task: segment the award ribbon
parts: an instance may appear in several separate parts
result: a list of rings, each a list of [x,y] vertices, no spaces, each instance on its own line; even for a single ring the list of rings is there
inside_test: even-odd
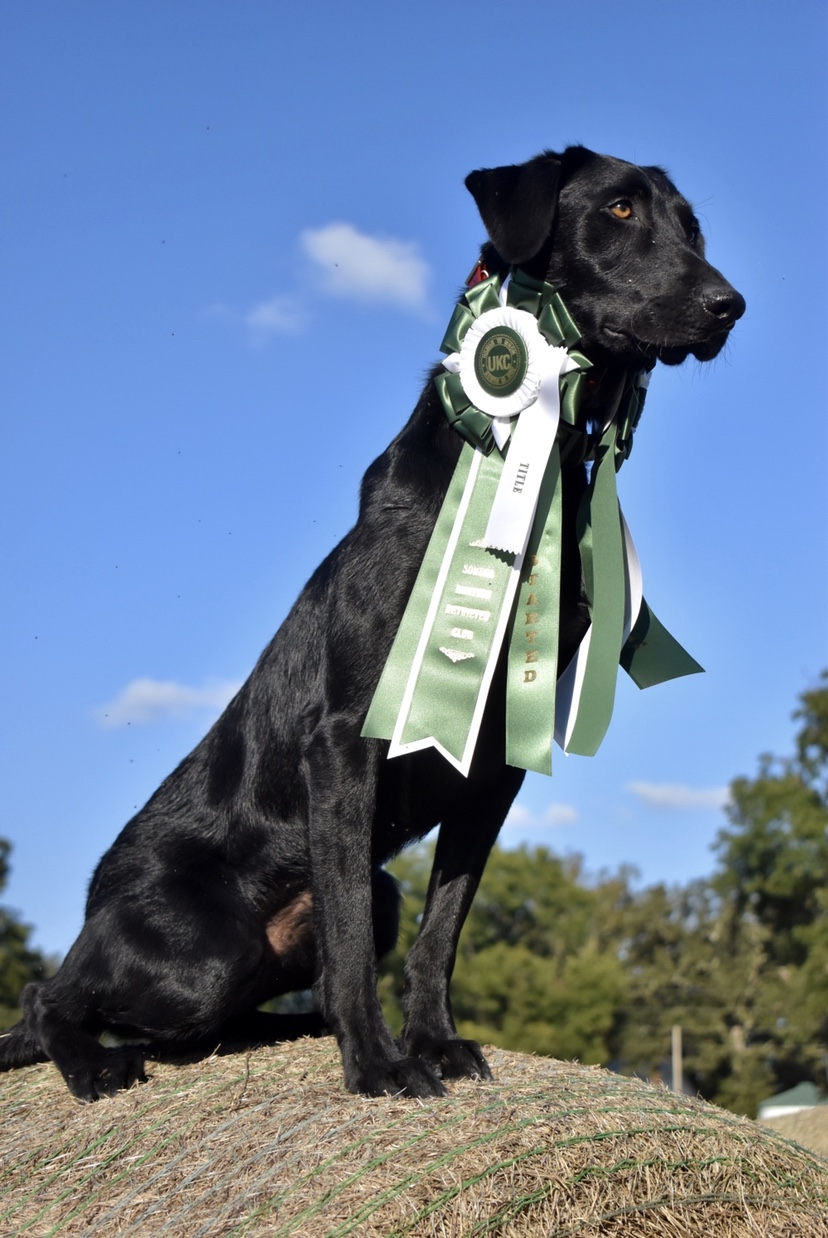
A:
[[[468,774],[498,656],[509,631],[505,759],[509,764],[550,774],[553,735],[567,751],[590,755],[597,750],[611,718],[619,660],[640,687],[701,669],[652,615],[642,597],[638,558],[617,500],[615,473],[628,454],[642,406],[648,374],[631,374],[617,412],[606,426],[589,434],[577,422],[589,361],[574,349],[580,335],[556,291],[515,268],[505,281],[491,276],[468,290],[456,308],[441,348],[449,354],[435,383],[449,421],[465,441],[410,598],[363,727],[362,735],[390,739],[389,757],[433,746],[463,774]],[[578,538],[591,624],[571,664],[557,677],[561,545],[562,461],[575,448],[591,462],[589,483],[578,511]]]

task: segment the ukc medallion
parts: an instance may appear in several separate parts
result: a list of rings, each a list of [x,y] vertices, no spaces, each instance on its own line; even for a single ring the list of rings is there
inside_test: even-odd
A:
[[[496,397],[507,397],[519,389],[527,373],[528,359],[526,344],[518,331],[500,326],[486,332],[477,345],[474,361],[474,373],[482,388]]]

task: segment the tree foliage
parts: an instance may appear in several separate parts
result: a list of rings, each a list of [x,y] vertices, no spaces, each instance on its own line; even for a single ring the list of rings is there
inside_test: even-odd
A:
[[[10,1027],[20,1018],[20,1011],[17,1004],[21,990],[30,981],[43,978],[53,967],[52,963],[28,945],[31,929],[19,921],[14,912],[0,906],[0,1031]],[[0,839],[0,891],[4,890],[8,877],[8,857],[11,847],[6,840]]]
[[[804,693],[794,719],[801,722],[794,757],[780,759],[763,754],[756,779],[736,778],[731,785],[730,827],[722,831],[716,844],[721,863],[713,884],[723,899],[732,903],[739,916],[748,915],[770,931],[768,948],[774,963],[801,965],[808,954],[808,931],[820,917],[822,896],[828,871],[828,671],[817,689]]]
[[[828,1047],[828,803],[828,672],[824,672],[817,686],[803,693],[793,719],[799,724],[794,755],[783,759],[763,754],[755,779],[738,778],[732,783],[728,827],[720,832],[716,847],[720,863],[710,883],[720,899],[722,918],[728,927],[727,950],[735,957],[753,956],[756,982],[730,1019],[731,1037],[742,1048],[733,1061],[734,1078],[744,1063],[761,1059],[777,1084],[783,1088],[807,1078],[826,1086],[826,1051]],[[730,1100],[735,1083],[723,1084],[723,1094]],[[748,1104],[757,1098],[745,1092],[739,1104]]]
[[[460,1034],[516,1049],[593,1062],[605,1060],[623,983],[623,968],[605,937],[610,903],[627,896],[626,877],[592,889],[581,880],[580,861],[558,859],[544,848],[507,851],[495,847],[461,937],[451,998]],[[386,1012],[393,1025],[400,1026],[401,1016],[397,1000],[402,984],[402,961],[416,934],[430,868],[431,848],[421,848],[402,854],[392,867],[405,895],[398,951],[387,964],[380,986]]]
[[[757,776],[733,780],[726,824],[716,842],[717,867],[710,878],[683,886],[636,889],[634,869],[586,881],[578,859],[561,860],[546,849],[494,850],[460,941],[451,997],[460,1034],[517,1050],[616,1065],[650,1075],[668,1059],[672,1025],[683,1028],[685,1076],[703,1095],[740,1112],[754,1113],[759,1099],[808,1078],[825,1087],[828,1046],[828,673],[804,695],[794,718],[799,727],[792,757],[761,756]],[[400,946],[382,974],[381,992],[388,1017],[399,1027],[403,957],[416,935],[430,868],[430,849],[422,847],[399,857],[392,866],[405,894]]]

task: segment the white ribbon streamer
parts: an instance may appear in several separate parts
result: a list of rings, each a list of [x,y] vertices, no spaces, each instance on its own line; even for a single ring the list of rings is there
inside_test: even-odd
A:
[[[578,366],[570,360],[565,349],[550,347],[543,341],[546,350],[545,367],[536,398],[518,417],[488,522],[484,540],[487,547],[520,554],[535,516],[542,481],[556,437],[560,416],[560,400],[559,379],[562,374]]]
[[[502,303],[501,308],[489,310],[476,319],[465,335],[460,352],[452,354],[442,362],[447,370],[459,374],[464,390],[473,406],[493,417],[492,432],[501,453],[509,441],[509,448],[484,537],[484,544],[489,548],[516,554],[522,553],[533,521],[543,478],[557,432],[560,414],[560,376],[578,367],[563,348],[550,346],[540,331],[535,316]],[[518,389],[505,396],[486,391],[475,373],[475,360],[478,347],[485,336],[499,328],[518,334],[526,347],[526,373]]]

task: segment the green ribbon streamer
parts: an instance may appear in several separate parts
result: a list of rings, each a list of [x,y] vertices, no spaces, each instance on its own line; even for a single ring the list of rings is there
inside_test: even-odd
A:
[[[641,688],[703,670],[659,622],[643,600],[634,628],[624,643],[625,559],[615,473],[630,453],[646,395],[641,372],[630,373],[617,412],[598,443],[577,423],[591,362],[576,350],[580,335],[557,291],[516,268],[511,272],[506,303],[533,314],[550,346],[564,347],[579,367],[560,378],[561,416],[558,434],[546,471],[518,585],[518,594],[509,621],[505,759],[509,764],[551,775],[558,657],[562,520],[562,462],[569,458],[592,461],[590,482],[579,509],[577,525],[584,583],[592,619],[577,716],[565,750],[591,756],[599,746],[611,719],[619,662]],[[513,557],[472,545],[483,536],[503,463],[491,432],[491,417],[472,406],[457,373],[441,372],[434,380],[448,422],[466,440],[363,729],[363,735],[417,745],[432,737],[458,764],[465,759],[475,711],[480,711],[502,635],[499,616],[513,586]],[[466,291],[453,314],[441,346],[445,353],[459,352],[467,330],[479,315],[501,306],[501,277],[492,276]],[[452,554],[448,548],[469,480],[474,454],[479,453],[477,480]],[[456,587],[464,581],[491,589],[491,599],[466,604]],[[412,671],[429,614],[429,632],[414,684]],[[487,611],[488,620],[467,617]]]
[[[406,610],[365,723],[362,734],[382,738],[393,738],[408,689],[410,702],[398,740],[402,744],[416,744],[432,736],[460,765],[466,755],[473,719],[485,682],[484,673],[504,636],[500,619],[513,575],[514,556],[474,545],[482,540],[502,469],[499,456],[479,459],[474,488],[453,546],[449,540],[466,490],[475,452],[465,444]],[[430,631],[413,686],[409,683],[426,622]]]
[[[470,471],[473,453],[464,446],[459,457],[406,609],[398,629],[362,730],[362,736],[390,739],[394,731],[420,638],[428,602],[433,594],[444,552],[451,533]]]
[[[614,453],[616,426],[611,422],[597,450],[589,487],[579,507],[578,528],[584,585],[590,608],[591,633],[576,723],[566,746],[567,752],[594,756],[606,732],[613,711],[618,665],[622,647],[626,590],[622,530],[615,480],[616,476]]]
[[[560,482],[560,451],[555,443],[541,488],[537,511],[524,560],[509,647],[507,677],[506,736],[506,763],[551,775],[558,659],[562,516],[562,490]]]

